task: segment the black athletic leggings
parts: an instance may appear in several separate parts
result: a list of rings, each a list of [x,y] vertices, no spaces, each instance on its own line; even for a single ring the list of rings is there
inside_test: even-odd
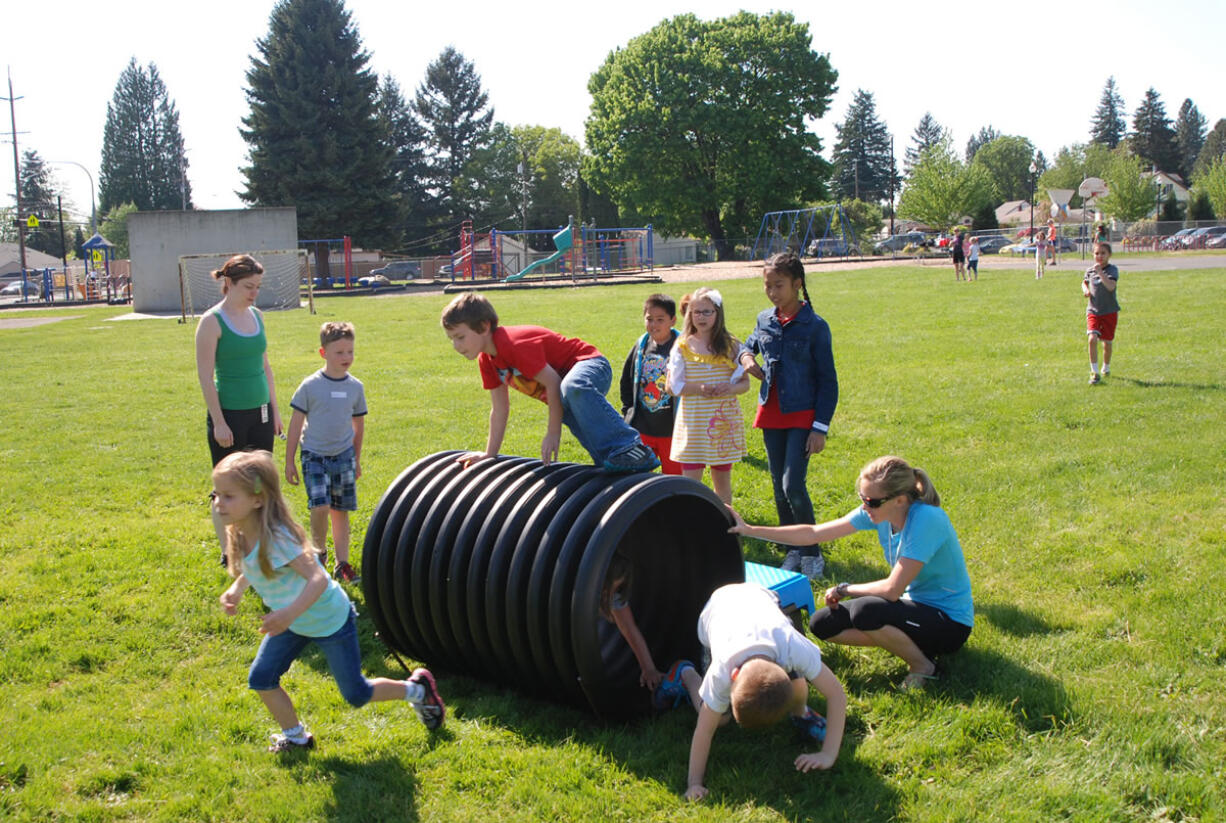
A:
[[[223,416],[233,435],[233,444],[229,447],[221,447],[214,438],[214,426],[210,415],[206,415],[207,437],[214,467],[226,456],[235,452],[247,450],[259,450],[272,451],[275,437],[275,430],[269,405],[249,409],[237,410],[223,409]]]
[[[877,630],[886,625],[894,626],[905,632],[927,657],[952,652],[962,647],[971,633],[971,627],[954,621],[940,609],[906,599],[892,601],[876,596],[867,596],[846,599],[840,602],[838,608],[823,607],[811,617],[810,629],[818,639],[827,640],[850,628],[866,631]]]

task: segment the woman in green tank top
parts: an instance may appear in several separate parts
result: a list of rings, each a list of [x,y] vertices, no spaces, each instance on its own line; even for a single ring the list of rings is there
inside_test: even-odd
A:
[[[226,454],[249,449],[272,451],[275,437],[281,434],[282,426],[277,406],[274,377],[266,353],[266,340],[262,316],[255,306],[262,280],[263,266],[249,255],[236,255],[211,274],[221,282],[222,300],[202,315],[195,334],[197,373],[207,409],[207,438],[214,467]],[[214,523],[222,540],[220,522],[214,513]]]

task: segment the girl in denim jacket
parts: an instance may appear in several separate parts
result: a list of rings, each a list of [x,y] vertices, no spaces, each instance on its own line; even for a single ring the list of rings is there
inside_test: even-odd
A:
[[[762,430],[780,525],[814,524],[814,514],[806,483],[809,456],[822,452],[839,394],[829,324],[814,312],[806,289],[804,267],[796,254],[785,252],[770,257],[763,266],[764,291],[774,307],[759,313],[753,333],[746,339],[740,361],[748,373],[761,380],[758,407],[753,426]],[[782,565],[785,570],[802,572],[811,580],[822,576],[825,567],[820,544],[790,549]],[[758,366],[756,355],[762,355],[763,364]]]

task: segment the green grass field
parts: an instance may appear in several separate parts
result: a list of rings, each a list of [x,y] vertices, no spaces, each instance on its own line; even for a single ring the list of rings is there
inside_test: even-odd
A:
[[[960,534],[974,585],[978,621],[966,649],[946,660],[946,677],[923,694],[898,692],[903,666],[879,652],[826,647],[823,653],[850,697],[848,732],[836,769],[802,776],[790,766],[799,748],[786,728],[756,734],[728,728],[716,735],[704,805],[682,801],[693,714],[680,711],[629,726],[600,726],[585,714],[463,677],[439,675],[451,712],[445,732],[429,737],[406,706],[381,704],[354,711],[338,696],[321,657],[309,654],[285,681],[321,747],[309,755],[280,760],[263,751],[274,725],[244,679],[258,642],[258,600],[249,596],[237,619],[225,617],[215,599],[226,585],[207,513],[208,458],[190,327],[168,320],[105,322],[125,309],[51,309],[74,318],[35,328],[0,330],[3,351],[0,621],[0,817],[12,820],[489,820],[1208,821],[1226,818],[1226,609],[1219,594],[1226,515],[1222,469],[1226,373],[1213,338],[1226,312],[1223,270],[1127,274],[1120,287],[1123,305],[1112,377],[1089,388],[1079,276],[1070,265],[1037,282],[1025,271],[986,271],[977,284],[954,283],[945,266],[811,273],[808,288],[833,331],[842,394],[827,450],[811,464],[809,482],[819,517],[838,517],[854,506],[857,469],[874,456],[896,452],[929,471]],[[436,322],[445,297],[321,299],[317,317],[301,311],[269,315],[270,353],[283,406],[302,377],[319,366],[316,331],[322,320],[351,319],[358,327],[356,374],[366,383],[370,409],[355,544],[382,490],[404,467],[427,452],[483,445],[488,405],[474,365],[454,354]],[[537,323],[593,341],[619,366],[640,328],[641,286],[509,293],[495,298],[504,323]],[[737,505],[752,522],[774,522],[761,438],[750,432],[750,458],[733,472]],[[876,540],[860,534],[829,548],[829,581],[872,579],[885,571]],[[538,455],[544,407],[517,395],[504,451]],[[757,280],[720,282],[734,331],[744,336],[765,302]],[[364,662],[370,673],[404,676],[362,619]],[[776,548],[752,542],[749,559],[778,563]],[[572,437],[564,436],[562,459],[585,460]],[[305,521],[302,491],[289,496]]]

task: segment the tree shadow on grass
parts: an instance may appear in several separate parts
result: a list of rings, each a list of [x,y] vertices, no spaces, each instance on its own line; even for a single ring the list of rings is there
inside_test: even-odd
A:
[[[1168,388],[1189,389],[1199,391],[1221,391],[1226,390],[1226,386],[1213,383],[1207,384],[1160,380],[1149,380],[1112,375],[1106,382],[1127,383],[1134,385],[1140,388]]]
[[[1051,624],[1035,613],[1029,612],[1011,603],[976,602],[975,607],[976,616],[987,619],[997,630],[1014,637],[1026,637],[1056,633],[1065,631],[1068,627]]]
[[[358,762],[338,757],[312,758],[312,767],[330,775],[333,797],[326,809],[327,820],[363,823],[370,821],[404,821],[411,823],[419,820],[416,804],[417,781],[413,773],[394,757],[385,757]]]
[[[1072,705],[1063,684],[1053,678],[1031,671],[999,653],[969,646],[941,659],[942,679],[936,686],[960,700],[972,703],[981,698],[991,696],[1007,705],[1017,724],[1031,733],[1050,730],[1067,723],[1072,717]]]

